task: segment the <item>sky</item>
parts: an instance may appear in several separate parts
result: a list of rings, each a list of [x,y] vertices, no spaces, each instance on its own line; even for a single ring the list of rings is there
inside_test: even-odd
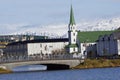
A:
[[[45,25],[55,25],[68,24],[69,22],[70,7],[72,3],[72,5],[74,10],[74,13],[76,24],[81,22],[84,21],[90,21],[98,19],[104,19],[116,17],[120,17],[120,0],[0,0],[0,34],[12,33],[16,32],[20,30],[32,28],[38,26],[38,25],[42,27]]]

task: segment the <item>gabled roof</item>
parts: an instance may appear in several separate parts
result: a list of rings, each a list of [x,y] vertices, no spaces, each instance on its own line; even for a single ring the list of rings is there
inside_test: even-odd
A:
[[[72,5],[71,5],[70,18],[70,20],[69,25],[73,25],[71,26],[75,25],[75,21],[74,16]]]

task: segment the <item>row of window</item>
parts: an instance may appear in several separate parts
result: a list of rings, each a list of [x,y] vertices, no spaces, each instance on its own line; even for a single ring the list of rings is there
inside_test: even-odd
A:
[[[42,44],[40,44],[40,48],[42,48]],[[54,46],[49,46],[51,48]],[[47,45],[44,46],[47,47]]]

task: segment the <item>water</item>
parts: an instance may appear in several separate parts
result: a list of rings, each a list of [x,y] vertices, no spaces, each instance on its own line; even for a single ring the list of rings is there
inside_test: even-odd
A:
[[[20,73],[4,74],[0,74],[0,80],[120,80],[120,67],[116,68],[109,68],[95,69],[91,69],[75,70],[69,70],[53,71],[46,71],[34,72]]]
[[[47,66],[41,65],[27,65],[25,66],[20,66],[12,69],[13,72],[17,72],[28,71],[32,71],[45,70],[47,69]]]

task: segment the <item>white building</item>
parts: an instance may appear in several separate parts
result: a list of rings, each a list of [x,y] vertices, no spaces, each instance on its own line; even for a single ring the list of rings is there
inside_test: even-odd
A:
[[[120,32],[115,32],[109,35],[100,36],[97,42],[97,52],[98,56],[111,56],[120,55]]]
[[[25,58],[32,55],[47,55],[52,54],[55,50],[57,51],[57,49],[59,53],[60,51],[60,50],[64,49],[67,44],[68,46],[68,39],[66,38],[62,39],[41,39],[37,40],[23,41],[11,43],[7,45],[5,50],[5,54],[10,60],[10,58],[12,59],[13,57],[17,59]],[[55,53],[57,54],[57,52]]]

